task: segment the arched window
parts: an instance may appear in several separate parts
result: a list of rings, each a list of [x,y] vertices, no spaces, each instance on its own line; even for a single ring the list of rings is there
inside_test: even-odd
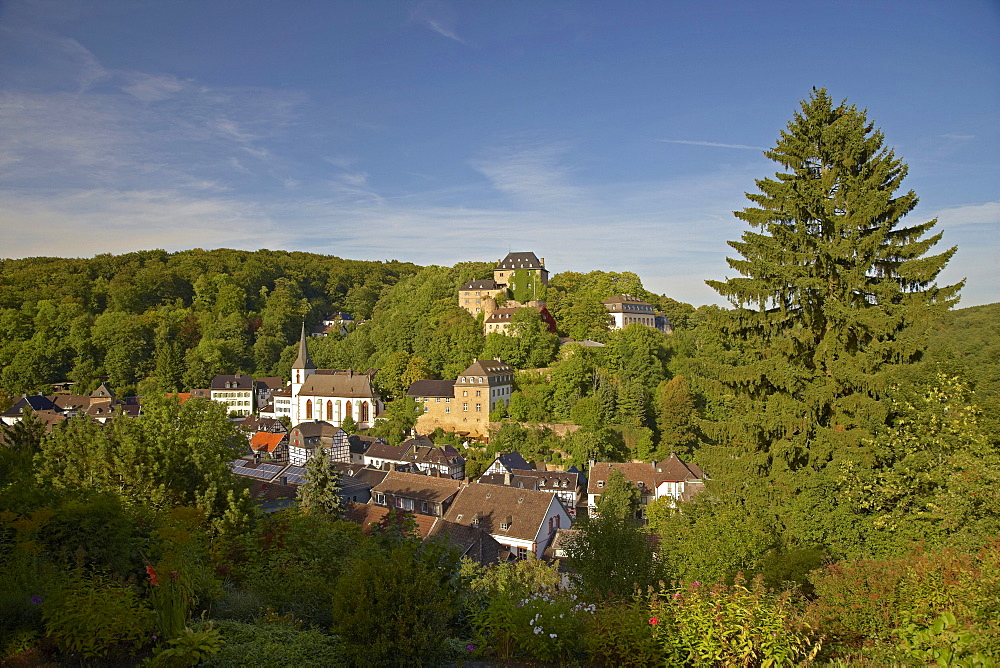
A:
[[[361,402],[359,405],[359,423],[367,423],[369,419],[369,404],[366,402]]]
[[[333,404],[331,400],[326,401],[326,421],[333,421]]]
[[[344,419],[349,418],[353,419],[353,409],[351,400],[346,402]]]
[[[307,400],[305,408],[305,416],[306,420],[312,419],[312,400]]]

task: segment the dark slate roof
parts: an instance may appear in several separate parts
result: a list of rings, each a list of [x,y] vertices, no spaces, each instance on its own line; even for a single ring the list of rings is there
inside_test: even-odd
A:
[[[21,398],[2,414],[5,417],[21,417],[23,410],[27,407],[36,412],[41,411],[50,411],[61,412],[61,408],[51,400],[41,395],[29,395]]]
[[[500,375],[513,374],[514,369],[508,365],[498,360],[476,360],[469,367],[464,370],[460,376],[495,376]]]
[[[254,380],[258,387],[266,388],[272,390],[280,389],[284,384],[281,377],[259,377]]]
[[[290,368],[295,369],[315,369],[315,366],[310,359],[306,342],[305,326],[303,322],[297,357]]]
[[[453,397],[455,380],[419,380],[412,383],[408,390],[407,395],[413,397]]]
[[[535,269],[540,269],[544,268],[536,255],[532,252],[512,252],[499,262],[496,268],[498,270]]]
[[[461,287],[460,290],[497,290],[499,287],[493,279],[484,279],[482,280],[471,280]]]
[[[510,453],[502,454],[498,455],[494,461],[499,460],[502,465],[511,470],[530,470],[532,467],[527,463],[519,452],[515,451]]]
[[[253,389],[253,380],[251,376],[244,374],[229,375],[221,374],[216,376],[211,380],[211,390],[219,390],[232,389],[249,391]]]
[[[394,446],[383,443],[377,442],[370,445],[364,456],[379,459],[393,461],[404,462],[403,458],[408,448],[407,446]]]

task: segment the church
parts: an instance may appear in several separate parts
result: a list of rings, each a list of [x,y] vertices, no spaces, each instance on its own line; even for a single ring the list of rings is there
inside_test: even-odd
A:
[[[384,407],[371,382],[376,370],[358,372],[351,370],[335,370],[317,369],[310,358],[306,342],[305,330],[303,325],[298,354],[291,368],[291,381],[290,385],[272,394],[276,416],[287,415],[293,425],[311,421],[326,421],[337,427],[349,416],[361,430],[370,428]]]

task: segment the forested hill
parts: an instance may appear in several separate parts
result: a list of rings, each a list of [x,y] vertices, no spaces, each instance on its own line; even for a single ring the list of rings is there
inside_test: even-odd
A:
[[[971,384],[978,404],[983,408],[984,416],[994,424],[993,433],[1000,432],[1000,302],[950,311],[934,325],[930,335],[926,360],[931,367],[938,367],[943,371],[961,376]]]
[[[523,337],[521,346],[497,338],[488,346],[479,323],[458,306],[457,289],[470,279],[491,277],[493,263],[469,262],[450,267],[420,267],[411,263],[355,261],[310,253],[197,249],[172,253],[155,250],[82,259],[34,258],[0,261],[0,390],[10,395],[46,390],[53,382],[76,381],[76,392],[89,392],[105,375],[117,392],[173,391],[205,386],[216,373],[241,373],[287,376],[302,322],[313,326],[323,314],[342,311],[369,322],[345,338],[338,336],[309,341],[317,365],[358,369],[383,366],[395,353],[420,356],[421,371],[433,377],[452,377],[480,355],[499,355],[521,367],[547,365],[555,355],[554,337]],[[566,272],[554,276],[545,297],[563,335],[599,339],[607,335],[602,300],[619,293],[634,294],[651,302],[681,328],[687,325],[694,307],[647,292],[636,274],[595,271],[585,274]]]
[[[215,374],[225,371],[272,373],[285,346],[297,337],[302,321],[315,322],[324,312],[347,311],[359,318],[370,317],[378,298],[391,286],[420,270],[414,263],[356,261],[309,253],[261,250],[255,251],[193,249],[174,253],[155,250],[116,255],[104,254],[90,259],[32,258],[0,261],[0,387],[10,394],[41,389],[49,383],[70,379],[78,382],[78,391],[87,391],[102,374],[110,377],[113,386],[124,391],[151,377],[164,391],[202,385]]]

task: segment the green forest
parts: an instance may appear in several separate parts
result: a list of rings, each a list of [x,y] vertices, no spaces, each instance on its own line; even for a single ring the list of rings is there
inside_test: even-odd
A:
[[[959,309],[961,286],[936,282],[956,249],[941,247],[936,221],[904,222],[918,198],[902,186],[907,170],[864,111],[816,90],[766,153],[779,171],[757,181],[746,208],[734,213],[749,229],[730,243],[732,278],[707,281],[731,306],[694,306],[649,292],[631,272],[558,273],[531,293],[544,299],[560,330],[553,334],[526,311],[515,317],[512,335],[491,333],[457,303],[460,285],[492,276],[493,263],[469,261],[450,267],[355,261],[310,253],[230,250],[148,251],[87,259],[27,258],[0,263],[0,389],[7,404],[69,380],[84,394],[106,379],[119,395],[141,394],[145,414],[100,426],[75,417],[48,434],[29,416],[6,431],[0,467],[0,653],[10,665],[443,665],[471,660],[532,665],[995,665],[1000,636],[1000,303]],[[496,426],[488,443],[462,446],[454,433],[434,436],[463,448],[470,477],[482,472],[497,453],[518,450],[527,460],[584,470],[589,461],[663,460],[673,452],[707,471],[706,491],[677,509],[654,501],[637,523],[638,490],[609,484],[599,518],[581,521],[569,555],[574,587],[560,590],[554,566],[533,560],[484,568],[459,559],[444,543],[420,542],[402,515],[365,534],[315,493],[296,508],[264,516],[225,466],[246,447],[221,406],[196,399],[180,405],[166,394],[205,386],[219,372],[288,377],[301,329],[336,311],[355,317],[346,333],[307,340],[318,368],[379,369],[375,380],[388,404],[379,432],[397,442],[416,419],[405,390],[414,379],[452,379],[475,359],[501,359],[519,370],[510,404],[490,415]],[[603,300],[618,293],[636,295],[670,318],[671,335],[637,324],[610,332]],[[560,343],[560,337],[601,342],[603,348]],[[310,476],[336,488],[320,468]]]

